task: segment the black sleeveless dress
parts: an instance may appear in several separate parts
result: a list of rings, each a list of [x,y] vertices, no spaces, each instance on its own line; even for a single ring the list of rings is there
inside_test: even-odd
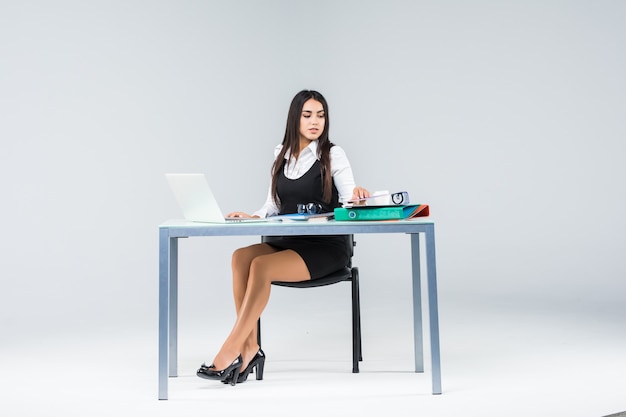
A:
[[[347,266],[349,261],[349,255],[346,235],[325,235],[321,236],[290,236],[268,237],[265,242],[277,249],[283,250],[290,249],[298,253],[306,264],[312,279],[320,278],[328,274]],[[289,179],[284,174],[284,163],[277,181],[277,190],[280,201],[280,214],[289,214],[297,212],[297,203],[316,203],[321,204],[324,212],[331,212],[335,207],[340,207],[337,188],[333,185],[331,203],[324,203],[322,197],[322,181],[320,161],[316,161],[310,169],[301,177],[297,179]]]

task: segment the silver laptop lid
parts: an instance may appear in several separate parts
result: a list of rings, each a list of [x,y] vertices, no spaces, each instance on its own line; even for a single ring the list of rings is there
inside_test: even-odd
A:
[[[195,173],[169,173],[165,175],[186,220],[197,222],[222,223],[226,222],[224,216],[204,175]]]

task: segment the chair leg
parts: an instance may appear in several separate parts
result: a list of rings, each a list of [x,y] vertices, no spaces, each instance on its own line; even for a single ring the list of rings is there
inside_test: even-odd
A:
[[[257,343],[260,348],[261,346],[261,321],[260,316],[257,322]]]
[[[358,281],[357,282],[357,318],[358,344],[358,348],[359,356],[358,360],[361,361],[363,360],[362,355],[362,334],[361,330],[360,299],[360,291]]]
[[[352,332],[353,338],[352,342],[353,346],[353,373],[359,373],[359,363],[362,359],[361,346],[361,336],[360,313],[359,281],[358,276],[358,268],[354,267],[352,270]]]

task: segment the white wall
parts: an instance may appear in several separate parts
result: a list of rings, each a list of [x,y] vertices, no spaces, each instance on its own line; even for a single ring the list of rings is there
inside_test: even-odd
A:
[[[626,231],[623,208],[626,203],[626,123],[626,3],[619,1],[445,1],[337,1],[297,2],[275,1],[57,1],[3,2],[0,6],[0,217],[4,223],[1,244],[0,346],[68,332],[103,331],[123,323],[126,329],[156,329],[157,297],[157,225],[180,215],[162,174],[175,171],[204,172],[209,176],[225,211],[257,209],[265,197],[273,146],[281,140],[289,102],[300,88],[318,89],[330,102],[331,138],[347,150],[360,184],[372,189],[408,190],[415,202],[428,203],[437,222],[437,250],[442,310],[463,302],[486,308],[544,309],[555,314],[595,313],[602,317],[624,317]],[[181,241],[181,310],[190,317],[230,307],[229,254],[252,238]],[[361,236],[356,256],[363,278],[364,314],[376,315],[408,304],[408,240],[401,236]],[[208,292],[222,299],[214,308],[201,303]],[[290,311],[285,295],[282,302],[271,305],[272,311]]]

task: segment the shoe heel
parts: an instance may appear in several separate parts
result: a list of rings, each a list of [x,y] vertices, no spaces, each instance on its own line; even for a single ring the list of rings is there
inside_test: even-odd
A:
[[[230,384],[231,386],[235,386],[237,384],[239,375],[241,371],[241,366],[237,366],[232,372],[232,379],[230,380]]]
[[[256,369],[255,372],[256,376],[256,380],[261,380],[263,379],[263,375],[265,358],[264,357],[260,359],[256,365]]]

